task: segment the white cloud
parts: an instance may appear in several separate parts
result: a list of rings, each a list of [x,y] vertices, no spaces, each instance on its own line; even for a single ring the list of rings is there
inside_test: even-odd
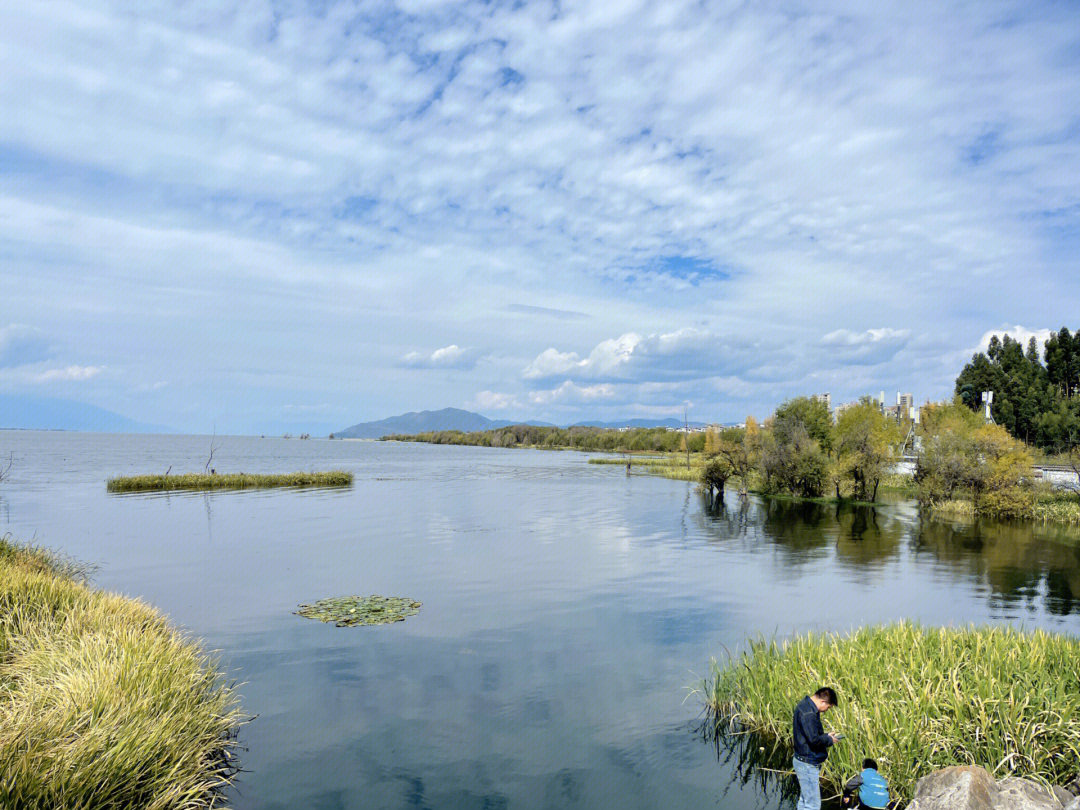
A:
[[[607,384],[600,384],[589,386],[578,386],[568,379],[556,388],[547,390],[537,390],[529,392],[528,398],[530,403],[541,406],[559,402],[589,403],[599,400],[612,398],[615,394],[614,386]]]
[[[455,344],[451,345],[437,349],[429,354],[423,354],[414,350],[401,358],[404,365],[416,368],[454,368],[459,369],[470,368],[476,363],[477,351],[464,349]]]
[[[61,368],[48,369],[33,375],[34,382],[41,383],[64,381],[87,381],[97,376],[104,370],[104,366],[86,366],[71,365]]]
[[[211,398],[192,383],[201,374],[233,382],[212,390],[248,413],[252,395],[230,371],[254,353],[270,358],[262,378],[295,390],[295,402],[377,395],[339,379],[394,381],[377,402],[408,411],[424,396],[460,402],[480,387],[533,386],[735,378],[764,400],[819,368],[859,366],[871,379],[910,372],[945,393],[949,374],[908,365],[912,349],[898,333],[875,338],[861,321],[878,311],[900,330],[963,347],[989,323],[1057,323],[1080,310],[1077,276],[1080,144],[1073,113],[1080,90],[1075,5],[984,6],[961,15],[952,6],[897,3],[722,6],[687,2],[620,4],[591,0],[559,6],[411,0],[403,4],[334,2],[280,7],[265,0],[213,4],[58,2],[0,5],[1,283],[10,312],[31,312],[50,342],[16,356],[46,363],[52,346],[85,346],[132,384],[153,384],[167,362],[183,414],[204,412]],[[148,340],[162,329],[199,335],[147,363],[128,358],[130,335]],[[486,346],[500,335],[498,376],[459,345]],[[441,345],[450,328],[462,355],[410,348]],[[281,402],[276,393],[257,400],[270,412]]]
[[[467,404],[467,407],[475,408],[481,410],[505,410],[511,408],[520,408],[521,404],[515,396],[509,394],[485,390],[477,393],[471,402]]]
[[[761,347],[756,341],[740,337],[720,335],[692,328],[683,328],[672,332],[643,335],[629,333],[599,342],[584,359],[575,352],[562,352],[552,347],[539,354],[521,373],[525,380],[541,380],[564,376],[579,379],[630,379],[641,381],[706,377],[748,370]]]
[[[999,339],[1006,335],[1017,341],[1026,349],[1028,342],[1033,336],[1036,340],[1041,357],[1045,350],[1045,343],[1050,337],[1052,331],[1057,331],[1049,328],[1031,329],[1019,325],[986,331],[982,336],[976,348],[967,353],[971,355],[979,352],[984,352],[988,349],[991,338],[996,335]]]
[[[847,364],[852,365],[876,365],[892,359],[909,342],[910,330],[886,328],[873,328],[860,332],[855,332],[845,329],[835,330],[823,336],[820,342],[826,349],[826,355],[830,361],[829,365]]]

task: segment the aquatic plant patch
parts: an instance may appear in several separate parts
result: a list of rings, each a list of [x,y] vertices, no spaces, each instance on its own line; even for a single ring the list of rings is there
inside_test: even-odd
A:
[[[367,596],[348,596],[325,599],[309,604],[301,604],[295,614],[324,622],[333,622],[337,627],[385,624],[403,621],[409,616],[416,615],[423,603],[407,598],[376,595]]]
[[[152,475],[118,477],[107,480],[108,492],[141,492],[186,490],[193,491],[220,490],[284,487],[346,487],[353,483],[353,475],[348,472],[338,470],[322,472],[298,472],[282,474],[252,474],[240,473],[220,474],[216,473],[204,474]]]

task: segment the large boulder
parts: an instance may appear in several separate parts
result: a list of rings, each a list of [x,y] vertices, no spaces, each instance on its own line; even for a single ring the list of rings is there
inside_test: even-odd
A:
[[[998,787],[991,775],[983,768],[976,766],[953,766],[933,772],[918,780],[913,800],[908,810],[994,810],[998,792]]]
[[[997,810],[1062,810],[1062,804],[1057,797],[1042,785],[1025,779],[1014,777],[1008,777],[997,782],[998,794],[993,804]]]

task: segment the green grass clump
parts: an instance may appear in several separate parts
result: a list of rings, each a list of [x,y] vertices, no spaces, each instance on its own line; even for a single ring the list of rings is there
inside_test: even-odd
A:
[[[953,629],[930,628],[904,622],[892,625],[863,628],[847,636],[831,633],[800,636],[785,642],[762,640],[752,642],[748,651],[722,668],[714,662],[713,677],[705,683],[708,710],[719,734],[729,728],[755,733],[790,746],[793,708],[802,697],[824,684],[836,687],[840,704],[823,717],[826,730],[842,731],[847,737],[832,748],[821,775],[826,786],[838,791],[846,779],[860,770],[863,756],[876,758],[896,797],[909,801],[917,779],[935,770],[952,765],[980,765],[998,778],[1013,775],[1058,785],[1075,776],[1080,755],[1080,640],[1041,631],[1023,632],[1007,627]]]
[[[232,780],[235,730],[241,721],[234,692],[221,679],[213,663],[199,646],[177,632],[152,608],[136,600],[94,590],[70,575],[72,568],[46,552],[17,545],[0,537],[0,806],[44,810],[56,808],[122,810],[140,808],[193,810],[221,806],[223,788]]]
[[[183,490],[200,491],[220,489],[238,489],[288,487],[342,487],[351,485],[354,477],[351,473],[339,470],[324,472],[297,472],[285,474],[203,474],[193,473],[177,475],[151,475],[116,477],[108,480],[106,489],[110,492],[135,492]]]

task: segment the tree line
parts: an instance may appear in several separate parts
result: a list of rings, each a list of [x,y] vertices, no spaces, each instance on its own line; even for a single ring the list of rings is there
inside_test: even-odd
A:
[[[973,411],[982,411],[981,393],[985,391],[994,391],[991,412],[994,422],[1004,427],[1010,435],[1042,450],[1055,453],[1065,452],[1080,445],[1080,332],[1074,333],[1063,327],[1044,342],[1042,353],[1034,336],[1025,346],[1007,335],[992,337],[985,352],[976,353],[960,372],[955,384],[955,394]]]
[[[662,428],[637,428],[625,430],[582,426],[564,428],[520,424],[484,431],[466,432],[453,430],[404,435],[390,435],[382,438],[386,440],[491,447],[528,447],[552,449],[568,449],[617,452],[650,452],[665,453],[682,451],[700,452],[705,448],[706,436],[703,432],[686,433]]]
[[[738,481],[742,494],[752,487],[762,493],[875,501],[883,479],[895,470],[910,435],[919,437],[914,483],[920,504],[932,506],[956,500],[970,501],[975,513],[1004,517],[1029,517],[1036,499],[1031,450],[1000,425],[988,423],[961,400],[923,406],[919,426],[884,413],[878,402],[865,398],[832,419],[824,401],[801,396],[784,403],[760,426],[750,418],[744,428],[729,428],[707,436],[701,484],[710,493],[722,494],[729,480]]]

